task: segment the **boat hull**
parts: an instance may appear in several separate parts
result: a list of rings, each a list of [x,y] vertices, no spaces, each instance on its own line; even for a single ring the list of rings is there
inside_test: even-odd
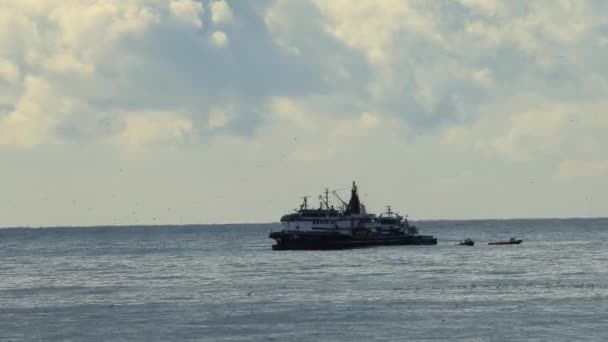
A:
[[[301,233],[279,232],[273,232],[268,236],[278,242],[272,246],[272,250],[329,250],[384,246],[407,245],[437,245],[437,239],[432,236],[424,235],[406,235],[356,238],[348,235],[337,233]]]
[[[515,240],[517,241],[512,241],[494,242],[488,243],[488,245],[516,245],[521,244],[523,240]]]

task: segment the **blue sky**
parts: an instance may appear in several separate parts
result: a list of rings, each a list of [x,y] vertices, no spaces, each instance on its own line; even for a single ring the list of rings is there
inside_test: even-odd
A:
[[[298,205],[298,197],[359,182],[367,207],[377,212],[389,203],[414,219],[607,216],[608,137],[608,3],[601,1],[396,0],[374,1],[280,1],[109,0],[100,1],[52,0],[3,0],[0,11],[0,225],[154,224],[158,223],[271,222]]]

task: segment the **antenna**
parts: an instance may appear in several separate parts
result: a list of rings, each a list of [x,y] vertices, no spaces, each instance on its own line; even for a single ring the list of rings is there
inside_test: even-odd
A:
[[[319,198],[318,196],[321,206],[321,210],[323,207],[323,205],[325,205],[325,209],[328,210],[330,210],[329,196],[329,190],[327,187],[324,192],[324,197],[323,195],[319,195]]]
[[[300,210],[306,210],[308,209],[307,204],[307,199],[311,196],[309,195],[307,196],[300,197],[303,199],[303,202],[300,208]]]

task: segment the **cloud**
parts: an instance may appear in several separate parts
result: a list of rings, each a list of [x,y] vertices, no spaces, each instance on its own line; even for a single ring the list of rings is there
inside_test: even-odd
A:
[[[19,82],[21,74],[19,68],[14,64],[10,61],[5,59],[0,59],[0,79],[10,84],[15,84]]]
[[[506,15],[507,8],[505,7],[501,1],[497,0],[459,0],[462,5],[486,15],[495,16],[501,16]]]
[[[124,118],[125,124],[125,129],[117,138],[117,142],[122,145],[132,148],[139,147],[150,144],[161,144],[165,145],[175,143],[187,138],[193,131],[193,125],[188,119],[176,113],[162,112],[146,112],[142,113],[130,113]]]
[[[252,122],[260,124],[259,111],[270,98],[309,98],[320,103],[313,105],[329,113],[350,113],[351,118],[367,112],[381,119],[399,119],[409,128],[451,130],[451,136],[468,127],[515,127],[509,133],[477,143],[479,150],[497,150],[505,156],[520,154],[522,137],[543,132],[543,127],[524,134],[524,109],[502,111],[502,116],[485,114],[479,109],[493,110],[546,86],[534,105],[542,107],[556,98],[572,104],[576,102],[563,98],[567,85],[553,82],[554,73],[566,71],[579,93],[606,90],[606,77],[601,73],[590,74],[601,64],[601,50],[596,58],[582,52],[586,37],[595,44],[605,38],[600,29],[601,17],[590,3],[560,3],[547,10],[537,4],[524,11],[521,4],[465,0],[452,4],[430,1],[344,2],[302,2],[276,1],[256,12],[241,4],[235,7],[255,16],[243,17],[243,24],[255,35],[257,48],[248,47],[242,31],[228,34],[215,28],[200,32],[204,10],[201,2],[181,0],[162,4],[148,1],[90,3],[53,1],[33,2],[9,1],[8,5],[16,15],[1,15],[3,27],[14,27],[24,39],[16,40],[4,30],[0,41],[6,56],[0,64],[0,75],[5,81],[4,113],[26,92],[18,81],[29,76],[44,80],[60,97],[80,99],[90,117],[110,116],[121,113],[155,110],[157,106],[192,117],[190,121],[204,133],[210,122],[223,122],[209,118],[212,108],[228,105],[235,109],[226,125],[246,126]],[[222,0],[208,3],[213,24],[225,23],[233,19],[232,9]],[[178,28],[170,24],[176,18],[190,25]],[[562,48],[566,51],[562,57],[548,53]],[[209,37],[212,47],[200,43],[203,37]],[[255,58],[238,57],[245,52],[257,54]],[[229,46],[233,55],[220,55]],[[503,59],[497,60],[497,53],[505,54]],[[554,24],[566,17],[564,25]],[[202,94],[189,93],[198,88]],[[278,50],[272,50],[270,39]]]
[[[270,146],[273,140],[288,142],[293,145],[291,150],[283,152],[289,160],[300,162],[316,162],[354,158],[360,153],[364,153],[373,147],[367,144],[367,139],[375,139],[379,141],[391,140],[396,147],[404,142],[407,129],[401,122],[391,118],[384,118],[377,114],[368,112],[352,113],[329,112],[311,98],[295,98],[277,97],[270,100],[268,111],[271,124],[260,132],[260,136],[272,138],[267,142]]]
[[[0,153],[3,160],[13,155],[28,154],[33,161],[22,170],[44,170],[54,166],[39,157],[49,154],[64,155],[63,148],[77,155],[108,155],[108,165],[127,162],[146,168],[161,150],[169,161],[188,164],[193,173],[179,178],[199,185],[201,174],[239,179],[241,172],[256,177],[255,185],[281,183],[286,195],[323,182],[341,182],[345,172],[373,185],[379,179],[398,179],[391,186],[423,194],[411,204],[387,186],[380,195],[428,216],[455,214],[476,216],[475,207],[489,209],[487,215],[512,215],[532,212],[513,201],[518,192],[535,199],[529,187],[529,176],[548,181],[542,191],[558,191],[549,182],[571,185],[569,192],[580,195],[583,185],[599,184],[602,172],[606,144],[608,83],[605,15],[608,5],[600,1],[496,1],[488,0],[434,1],[272,1],[257,2],[130,0],[84,1],[72,0],[4,0],[0,18]],[[491,205],[472,199],[468,205],[460,204],[463,191],[483,198],[507,192]],[[186,171],[155,163],[161,177]],[[281,208],[249,204],[258,213],[273,213]],[[324,171],[328,162],[341,166],[335,176]],[[442,198],[442,209],[434,205],[434,198]],[[221,193],[229,190],[208,183]],[[74,159],[72,168],[83,167]],[[425,184],[435,184],[429,192]]]
[[[71,73],[75,73],[83,75],[92,75],[95,71],[95,65],[81,61],[76,59],[73,55],[64,53],[62,55],[61,53],[50,57],[50,58],[44,60],[42,64],[44,68],[51,72],[68,74]]]
[[[490,88],[493,84],[493,80],[492,71],[488,68],[487,67],[473,72],[471,76],[472,79],[474,83],[480,86],[486,88]]]
[[[224,127],[228,124],[234,119],[235,115],[234,108],[223,108],[215,107],[217,108],[212,108],[207,120],[208,127],[212,129],[220,128]]]
[[[212,108],[226,106],[238,109],[222,129],[228,129],[234,134],[251,135],[260,123],[253,98],[260,103],[265,101],[263,94],[279,89],[286,91],[306,85],[313,76],[279,55],[271,53],[276,50],[265,35],[256,35],[251,46],[243,43],[233,48],[234,55],[221,55],[230,42],[224,31],[201,30],[197,21],[204,11],[200,2],[111,1],[88,3],[77,1],[8,1],[7,6],[11,10],[0,13],[0,50],[4,53],[0,63],[0,120],[4,134],[0,139],[3,145],[34,146],[53,141],[101,143],[125,127],[121,118],[145,112],[179,113],[190,121],[198,134],[207,135],[190,143],[207,140],[216,132],[207,126],[208,121],[218,123],[217,118],[208,119]],[[32,85],[25,86],[25,79],[37,80],[48,90],[49,96],[32,96]],[[35,113],[36,119],[27,124],[18,122],[18,116],[32,117],[34,112],[23,113],[26,108],[46,108]],[[256,24],[255,17],[244,18],[243,24],[250,31]],[[34,123],[40,132],[35,139],[27,132],[16,131],[29,129]],[[78,104],[76,109],[65,112],[62,101]],[[220,18],[226,19],[225,8],[219,4]],[[297,79],[301,82],[289,84],[283,79]],[[189,25],[175,25],[175,19]],[[238,38],[241,43],[250,38]],[[267,75],[260,79],[258,72]],[[212,44],[204,42],[208,36]]]
[[[204,11],[202,3],[192,0],[171,0],[169,6],[171,11],[177,18],[185,23],[190,24],[198,28],[202,28],[203,24],[201,17]]]
[[[111,115],[108,111],[105,115],[92,103],[92,99],[114,89],[119,79],[111,74],[113,69],[124,78],[129,72],[123,68],[131,66],[122,63],[133,55],[120,47],[126,39],[141,39],[148,29],[160,22],[162,14],[138,1],[131,2],[113,1],[86,3],[78,1],[51,1],[8,1],[9,15],[0,15],[0,27],[11,27],[13,33],[0,29],[0,48],[7,59],[1,62],[2,74],[11,80],[8,91],[9,97],[0,99],[6,107],[5,114],[0,110],[0,144],[32,147],[45,143],[60,142],[65,138],[78,136],[86,131],[97,137],[104,136],[94,127],[96,121]],[[12,37],[22,37],[17,41]]]
[[[347,45],[363,52],[372,64],[382,66],[392,62],[392,46],[400,34],[423,37],[441,44],[443,40],[437,29],[436,17],[432,14],[433,6],[423,6],[415,2],[395,1],[360,1],[354,4],[349,1],[317,1],[316,4],[327,20],[325,28],[326,32]]]
[[[213,44],[219,47],[225,47],[228,43],[228,38],[226,34],[222,31],[214,31],[211,36],[211,40]]]
[[[214,24],[228,23],[233,21],[233,15],[231,10],[226,1],[222,0],[216,0],[210,3],[212,15],[211,13],[211,18]]]
[[[55,92],[52,86],[43,79],[34,77],[28,76],[24,83],[24,92],[15,105],[14,110],[8,112],[4,117],[0,117],[0,145],[13,145],[17,146],[30,147],[46,140],[51,142],[57,140],[52,131],[58,127],[62,120],[69,115],[83,106],[79,101],[65,97]]]
[[[601,146],[608,141],[601,132],[608,127],[608,122],[603,115],[608,109],[608,104],[600,101],[589,103],[548,102],[541,98],[525,97],[521,96],[511,103],[481,108],[478,118],[471,124],[448,127],[444,130],[442,144],[447,149],[460,151],[464,153],[477,152],[483,155],[505,158],[509,160],[521,161],[532,160],[540,157],[565,158],[573,158],[577,156],[599,156],[602,152]]]

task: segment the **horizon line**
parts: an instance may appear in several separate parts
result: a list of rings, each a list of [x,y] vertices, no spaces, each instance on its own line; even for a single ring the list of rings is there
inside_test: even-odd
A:
[[[30,225],[8,226],[0,226],[0,229],[31,229],[64,228],[109,228],[132,227],[173,227],[196,226],[223,226],[248,225],[281,224],[277,221],[272,222],[238,222],[216,223],[186,223],[180,224],[176,223],[158,224],[147,224],[143,223],[133,224],[106,224],[84,225],[62,225],[40,226]],[[408,219],[415,222],[427,222],[460,221],[464,222],[477,221],[516,221],[555,220],[595,220],[608,219],[608,216],[591,216],[587,217],[527,217],[505,218],[466,218],[452,219],[448,218],[432,219]]]

